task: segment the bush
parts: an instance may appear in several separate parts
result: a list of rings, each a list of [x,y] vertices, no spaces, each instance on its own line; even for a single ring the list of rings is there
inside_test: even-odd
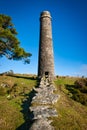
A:
[[[82,78],[77,80],[76,80],[74,84],[76,88],[81,88],[85,86],[87,86],[87,80]]]
[[[66,89],[67,89],[71,92],[69,93],[75,94],[79,93],[79,90],[74,87],[74,85],[66,85]]]
[[[78,102],[80,102],[82,104],[87,106],[87,79],[85,78],[81,78],[79,79],[74,82],[74,85],[66,85],[66,89],[68,89],[68,91],[72,94],[71,98]]]
[[[73,99],[76,101],[80,102],[82,104],[87,106],[87,95],[86,95],[82,93],[77,93],[79,94],[74,94],[72,98]]]
[[[87,86],[85,86],[83,87],[78,89],[83,93],[87,93]]]
[[[86,93],[87,93],[87,79],[78,79],[80,80],[76,80],[74,84],[75,88],[77,88],[81,91],[79,92]]]

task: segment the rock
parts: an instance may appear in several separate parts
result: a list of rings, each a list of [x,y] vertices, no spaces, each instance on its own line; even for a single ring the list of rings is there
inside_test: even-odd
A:
[[[35,107],[32,107],[29,109],[33,111],[34,119],[38,119],[50,117],[54,116],[52,117],[58,116],[56,109],[52,108],[49,108],[49,106],[39,106]]]
[[[54,130],[53,126],[50,125],[51,122],[53,122],[47,119],[49,117],[53,117],[58,116],[58,114],[56,110],[57,109],[55,109],[51,107],[52,105],[53,104],[58,101],[58,100],[60,96],[54,93],[54,92],[56,89],[54,86],[48,79],[46,80],[43,78],[42,78],[40,83],[38,87],[39,88],[34,88],[34,90],[36,93],[34,97],[32,99],[31,105],[32,104],[34,105],[30,107],[30,110],[33,114],[33,119],[31,120],[35,120],[35,121],[32,126],[29,130]],[[37,105],[37,106],[35,105],[36,103]]]
[[[50,122],[47,118],[44,118],[36,120],[35,121],[29,130],[54,130],[53,126],[50,125],[51,121]]]
[[[5,88],[10,86],[8,84],[3,82],[2,84],[1,82],[1,87]]]
[[[33,98],[32,103],[36,103],[39,104],[37,103],[42,104],[48,104],[46,105],[51,104],[53,103],[53,104],[58,101],[58,95],[56,94],[50,94],[50,95],[46,93],[42,94],[44,95],[39,94],[37,95]]]
[[[11,99],[11,95],[8,95],[7,98],[9,101]]]

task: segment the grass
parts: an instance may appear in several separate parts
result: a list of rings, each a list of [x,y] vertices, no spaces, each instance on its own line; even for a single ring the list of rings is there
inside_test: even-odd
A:
[[[7,101],[5,97],[4,97],[0,99],[0,107],[1,105],[0,110],[0,130],[4,130],[2,129],[7,130],[14,130],[20,125],[23,123],[24,123],[24,121],[22,113],[20,112],[21,108],[22,107],[20,107],[15,104],[15,101],[14,104],[8,101],[8,99]]]
[[[30,101],[29,97],[32,97],[34,93],[32,91],[33,86],[35,86],[37,85],[37,81],[34,77],[26,75],[15,75],[13,76],[0,76],[0,85],[3,83],[8,84],[8,87],[3,88],[0,94],[0,130],[26,130],[30,129],[28,128],[30,124],[29,120],[30,116],[29,109]],[[67,84],[72,86],[74,83],[78,78],[72,77],[58,77],[55,81],[55,87],[57,88],[57,92],[56,93],[60,95],[59,101],[52,106],[57,109],[58,113],[58,117],[51,117],[52,121],[53,120],[52,124],[55,128],[55,130],[87,130],[87,106],[82,105],[82,104],[75,101],[70,97],[72,96],[70,92],[66,87],[65,85]]]
[[[57,109],[58,113],[58,117],[56,118],[51,118],[53,119],[53,123],[52,123],[55,128],[55,130],[87,130],[87,106],[82,105],[82,104],[77,102],[70,98],[68,94],[69,92],[64,85],[65,84],[73,85],[75,81],[76,79],[77,81],[77,78],[73,78],[68,77],[64,78],[60,78],[55,81],[55,82],[57,89],[59,96],[60,94],[60,98],[59,101],[53,106]]]
[[[3,90],[1,94],[0,92],[0,130],[16,130],[27,129],[27,125],[29,125],[25,123],[29,121],[29,111],[28,113],[29,109],[29,91],[30,93],[32,89],[37,83],[37,81],[32,77],[30,77],[26,76],[26,77],[22,75],[16,75],[14,76],[0,76],[0,86],[3,82],[3,84],[8,84],[8,87],[4,87],[6,88],[0,87],[3,88]]]

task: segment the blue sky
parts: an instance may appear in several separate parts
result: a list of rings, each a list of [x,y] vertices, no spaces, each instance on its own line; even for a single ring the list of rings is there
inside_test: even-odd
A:
[[[54,54],[55,70],[55,74],[58,75],[83,76],[81,75],[87,76],[87,0],[37,0],[0,0],[0,13],[8,15],[12,17],[12,21],[14,24],[18,33],[18,36],[17,36],[21,43],[21,47],[22,47],[27,51],[32,53],[32,57],[30,58],[31,62],[30,64],[26,65],[24,65],[22,61],[10,61],[8,60],[4,57],[0,59],[0,73],[3,72],[7,71],[12,70],[16,73],[20,73],[37,74],[38,64],[38,59],[39,39],[39,33],[40,25],[39,21],[40,13],[45,10],[46,10],[50,11],[52,18],[52,28],[53,40]]]

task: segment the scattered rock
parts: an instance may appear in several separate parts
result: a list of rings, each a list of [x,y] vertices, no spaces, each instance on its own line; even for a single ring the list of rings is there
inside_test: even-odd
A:
[[[10,86],[8,84],[3,82],[2,84],[1,82],[1,87],[5,88]]]
[[[9,101],[11,99],[11,95],[8,95],[7,98]]]

